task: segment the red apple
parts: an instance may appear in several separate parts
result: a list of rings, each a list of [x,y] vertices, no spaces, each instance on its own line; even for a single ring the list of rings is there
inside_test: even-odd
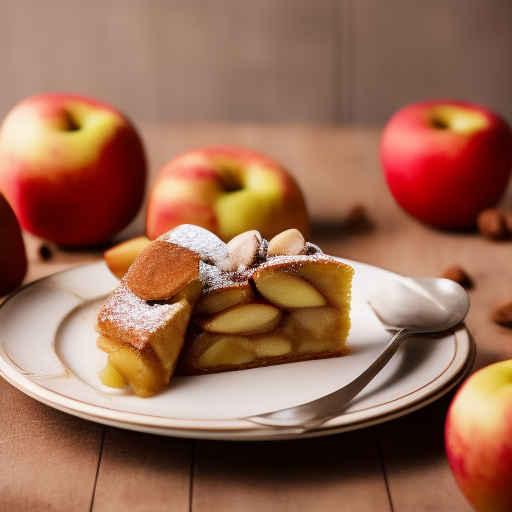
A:
[[[0,193],[0,297],[10,292],[20,285],[27,272],[27,261],[24,243],[18,221],[12,209],[6,199]]]
[[[398,204],[407,212],[421,221],[442,228],[468,228],[474,226],[479,212],[498,203],[506,188],[512,168],[512,134],[506,122],[499,116],[483,106],[455,101],[425,101],[406,106],[393,115],[384,128],[381,140],[381,161],[389,187]]]
[[[465,381],[453,399],[448,412],[445,429],[445,438],[447,457],[457,483],[465,495],[478,512],[508,512],[512,510],[512,359],[490,365],[476,372]]]
[[[84,246],[105,242],[127,225],[139,210],[143,199],[146,176],[146,163],[142,143],[133,125],[119,112],[111,106],[88,97],[70,94],[50,93],[31,97],[16,105],[6,116],[0,128],[0,189],[9,201],[18,218],[22,228],[38,236],[64,246]]]
[[[151,240],[181,224],[194,224],[207,229],[226,241],[245,231],[258,230],[266,240],[289,228],[297,228],[307,238],[311,232],[304,198],[298,185],[289,172],[276,162],[264,155],[241,147],[220,146],[196,149],[180,155],[168,162],[160,172],[149,195],[146,223],[146,234]]]

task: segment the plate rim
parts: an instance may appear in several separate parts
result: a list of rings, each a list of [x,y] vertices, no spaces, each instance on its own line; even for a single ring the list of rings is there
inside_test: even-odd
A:
[[[407,395],[403,395],[389,402],[338,416],[317,429],[303,433],[291,432],[276,428],[257,425],[247,420],[237,418],[231,419],[187,419],[166,417],[131,411],[121,411],[83,401],[49,389],[28,378],[23,372],[17,370],[7,354],[0,339],[0,375],[9,383],[27,395],[53,408],[80,418],[110,426],[159,435],[200,439],[235,440],[277,440],[323,436],[366,427],[394,419],[414,411],[434,401],[452,389],[470,373],[476,354],[476,346],[472,335],[463,323],[459,328],[452,333],[456,347],[454,358],[442,373],[431,382]],[[82,267],[103,267],[107,264],[102,260],[93,262],[83,263],[27,283],[10,294],[0,303],[0,309],[13,298],[27,289],[55,276],[74,272]],[[403,399],[409,395],[421,395],[412,402],[386,411],[384,406]],[[336,257],[336,259],[348,264],[354,263],[382,271],[392,275],[401,275],[391,271],[362,262]],[[460,361],[447,381],[442,381],[443,376],[453,365],[458,353]],[[440,380],[443,384],[436,387],[427,394],[422,394],[421,390]]]

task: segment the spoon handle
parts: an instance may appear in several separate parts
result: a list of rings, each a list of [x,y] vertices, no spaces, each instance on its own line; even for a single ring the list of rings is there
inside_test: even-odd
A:
[[[361,392],[385,366],[407,338],[415,333],[407,329],[399,329],[391,339],[381,353],[365,371],[347,385],[323,397],[301,405],[264,414],[245,418],[250,421],[258,424],[277,427],[295,427],[297,432],[309,430],[320,426],[327,421],[340,415],[346,408],[353,398]]]

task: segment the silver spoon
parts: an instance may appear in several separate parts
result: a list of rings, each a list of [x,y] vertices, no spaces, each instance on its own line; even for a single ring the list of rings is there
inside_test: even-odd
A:
[[[377,359],[359,376],[347,385],[323,397],[301,405],[264,414],[243,418],[257,424],[285,428],[292,433],[301,433],[318,427],[329,420],[342,414],[351,400],[365,388],[368,384],[383,368],[407,338],[414,335],[444,332],[450,329],[463,321],[469,309],[469,299],[464,289],[454,281],[438,278],[401,278],[389,282],[370,298],[369,304],[386,329],[396,332]]]

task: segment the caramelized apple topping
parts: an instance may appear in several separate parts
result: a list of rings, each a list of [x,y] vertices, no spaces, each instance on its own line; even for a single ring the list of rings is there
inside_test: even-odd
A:
[[[279,356],[283,356],[291,352],[293,347],[292,342],[286,337],[279,334],[268,334],[264,335],[257,335],[252,337],[254,344],[256,355],[261,358],[270,358]]]
[[[291,273],[284,272],[273,267],[264,267],[255,274],[253,278],[257,289],[266,300],[275,305],[285,309],[325,306],[326,300],[316,288],[300,277]]]
[[[148,238],[144,236],[140,236],[127,240],[108,249],[104,252],[104,259],[111,272],[119,279],[122,279],[141,252],[150,242]]]
[[[203,294],[197,303],[194,312],[198,315],[205,315],[214,314],[235,305],[250,302],[254,300],[254,294],[251,286],[249,282],[245,282],[235,286],[224,288],[215,289]]]
[[[238,334],[252,334],[268,332],[273,329],[279,324],[282,312],[277,308],[268,304],[255,302],[248,304],[236,305],[226,309],[212,316],[202,317],[196,317],[195,321],[203,330],[208,332]]]
[[[246,338],[234,336],[226,336],[219,340],[205,351],[198,360],[197,365],[201,368],[215,367],[225,365],[227,360],[233,366],[246,364],[254,360],[256,356],[253,343]]]

